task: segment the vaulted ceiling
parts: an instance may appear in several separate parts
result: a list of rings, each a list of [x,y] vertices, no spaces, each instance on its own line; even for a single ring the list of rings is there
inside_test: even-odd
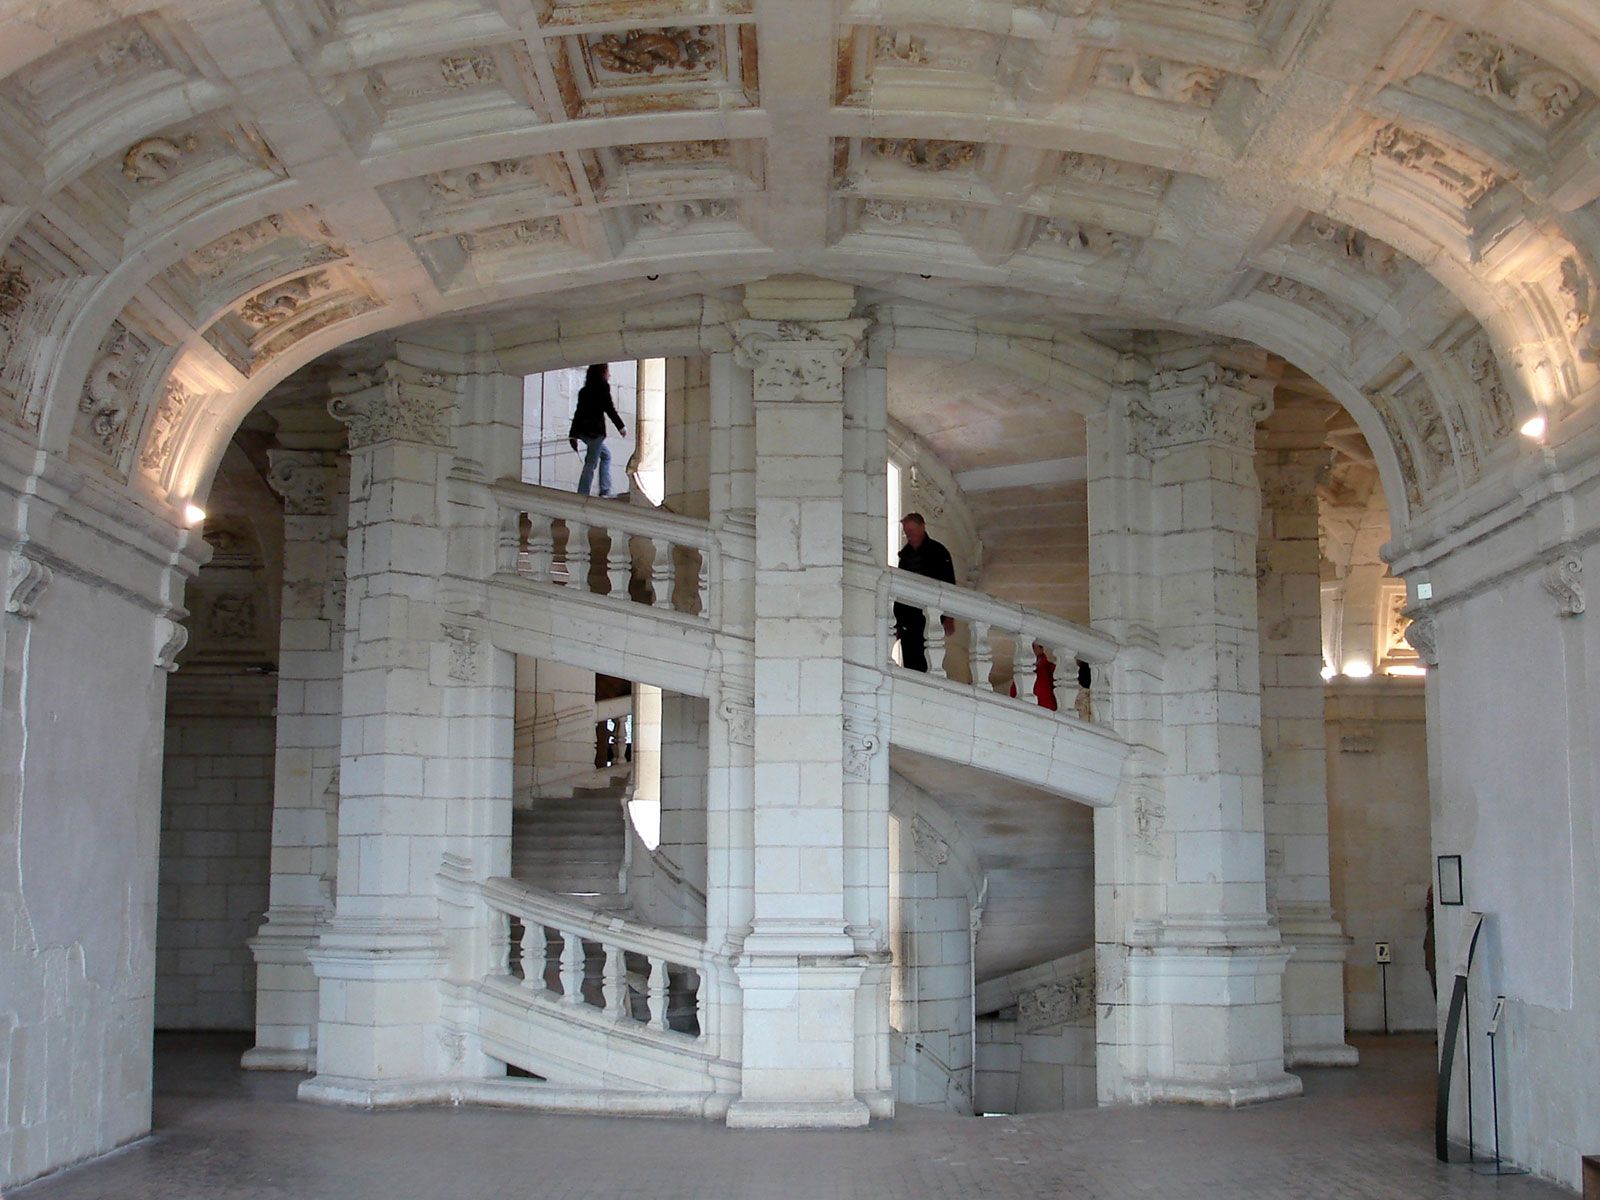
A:
[[[1116,341],[1110,330],[1170,328],[1253,340],[1313,376],[1356,417],[1379,459],[1403,482],[1405,512],[1447,503],[1527,450],[1515,428],[1540,411],[1558,423],[1587,402],[1600,362],[1600,7],[1578,0],[1050,0],[107,0],[94,4],[0,0],[0,426],[162,506],[209,472],[233,428],[269,388],[321,352],[385,328],[490,309],[528,324],[569,320],[575,310],[711,291],[777,271],[809,271],[861,284],[866,296]]]

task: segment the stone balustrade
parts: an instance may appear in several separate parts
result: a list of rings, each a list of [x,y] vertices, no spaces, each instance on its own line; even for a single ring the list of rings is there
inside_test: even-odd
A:
[[[1056,664],[1055,689],[1058,710],[1092,721],[1094,705],[1089,690],[1078,688],[1075,661],[1087,662],[1093,669],[1106,667],[1119,651],[1116,642],[1086,628],[979,592],[890,568],[886,573],[886,586],[881,590],[880,631],[883,657],[887,663],[895,640],[894,604],[910,606],[924,611],[928,675],[999,693],[1015,688],[1015,699],[1022,704],[1039,705],[1035,690],[1040,651]],[[1098,692],[1106,672],[1094,669]],[[952,619],[952,631],[947,635],[943,618]]]
[[[484,903],[495,917],[495,974],[519,980],[522,990],[537,1002],[560,1007],[584,1006],[599,1010],[614,1021],[699,1041],[708,1038],[702,981],[710,977],[705,946],[692,938],[643,925],[588,908],[567,898],[503,878],[488,880],[483,886]]]
[[[714,620],[715,577],[718,558],[716,542],[707,523],[659,510],[507,480],[493,485],[501,516],[496,568],[541,583],[561,586]]]

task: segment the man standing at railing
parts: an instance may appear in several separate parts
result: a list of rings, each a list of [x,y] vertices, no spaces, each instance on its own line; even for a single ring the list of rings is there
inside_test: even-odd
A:
[[[595,364],[588,367],[584,383],[579,392],[569,434],[569,443],[574,451],[584,453],[584,460],[577,489],[580,494],[589,495],[597,467],[599,474],[599,496],[611,496],[610,453],[605,444],[605,421],[608,416],[622,437],[626,437],[626,428],[615,408],[609,386],[609,364]],[[584,443],[584,451],[579,451],[579,439]]]
[[[935,539],[928,537],[925,520],[920,513],[913,512],[905,515],[900,522],[907,543],[899,551],[898,566],[902,570],[950,584],[956,583],[952,558],[947,548]],[[894,609],[896,632],[901,644],[903,665],[910,669],[923,672],[928,670],[925,646],[925,615],[921,607],[896,603]],[[941,620],[947,637],[954,630],[954,620],[948,616],[942,616]]]

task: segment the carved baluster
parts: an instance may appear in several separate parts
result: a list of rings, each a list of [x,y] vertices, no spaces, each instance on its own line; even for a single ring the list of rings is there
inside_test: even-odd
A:
[[[566,520],[567,538],[564,551],[564,557],[567,570],[567,586],[583,591],[589,590],[588,580],[591,550],[588,525],[572,520]]]
[[[499,510],[499,525],[496,550],[496,570],[503,572],[514,572],[518,570],[522,548],[521,525],[523,514],[519,509],[502,506]]]
[[[560,936],[564,939],[560,967],[560,976],[562,991],[562,1002],[566,1004],[582,1004],[582,987],[585,970],[585,958],[582,940],[577,934],[561,930]]]
[[[605,1011],[614,1020],[623,1020],[630,1017],[627,986],[627,971],[624,949],[606,944],[605,949],[604,986]]]
[[[925,653],[928,665],[928,673],[933,676],[944,676],[945,634],[941,613],[937,609],[930,608],[925,611]]]
[[[1023,632],[1016,634],[1013,651],[1014,672],[1013,676],[1017,699],[1025,703],[1037,703],[1034,691],[1036,676],[1036,653],[1033,647],[1033,639]]]
[[[632,574],[631,538],[621,530],[609,530],[606,535],[608,540],[606,559],[606,571],[609,587],[608,593],[612,598],[629,599]]]
[[[667,960],[651,956],[648,988],[649,1024],[660,1029],[668,1029],[668,999],[669,985]]]
[[[553,523],[550,519],[536,515],[531,515],[526,540],[526,572],[535,580],[545,582],[550,581],[554,554]]]
[[[709,577],[710,551],[702,548],[695,551],[697,558],[696,593],[696,606],[695,615],[706,616],[709,612]]]
[[[667,538],[651,538],[653,553],[650,575],[654,607],[670,610],[673,608],[673,597],[675,573],[673,559],[673,546]]]
[[[522,936],[520,940],[520,960],[523,976],[522,987],[543,990],[544,986],[546,944],[544,927],[537,922],[522,917]]]
[[[981,690],[993,690],[990,679],[993,663],[992,648],[989,641],[990,623],[974,620],[969,623],[971,643],[972,685]]]

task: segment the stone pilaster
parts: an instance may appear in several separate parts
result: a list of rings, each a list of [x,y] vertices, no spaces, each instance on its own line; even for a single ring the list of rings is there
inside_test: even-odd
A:
[[[1116,1010],[1110,1034],[1117,1062],[1102,1071],[1102,1098],[1238,1104],[1298,1093],[1300,1081],[1284,1073],[1280,980],[1287,956],[1266,907],[1255,549],[1260,502],[1254,466],[1254,424],[1269,408],[1267,385],[1217,361],[1156,373],[1146,394],[1115,398],[1125,411],[1093,426],[1092,467],[1110,473],[1123,448],[1148,462],[1148,472],[1123,470],[1119,480],[1091,480],[1091,493],[1122,508],[1092,517],[1091,537],[1131,542],[1091,554],[1116,569],[1095,595],[1102,614],[1124,598],[1151,626],[1126,631],[1136,652],[1113,680],[1113,699],[1133,738],[1143,743],[1118,809],[1097,825],[1097,863],[1107,880],[1128,880],[1133,894],[1119,906],[1120,930],[1100,926],[1100,996]],[[1141,647],[1159,644],[1159,668]]]
[[[458,393],[472,395],[472,380],[393,361],[381,370],[373,387],[331,402],[330,412],[349,426],[351,464],[336,910],[310,955],[320,986],[316,1076],[300,1089],[306,1098],[361,1104],[404,1103],[414,1082],[486,1074],[494,1068],[442,1008],[439,981],[452,950],[438,900],[441,867],[471,878],[505,873],[509,865],[513,657],[488,646],[467,612],[470,600],[448,594],[440,583],[452,570],[469,578],[481,573],[492,555],[493,520],[482,516],[474,525],[450,496],[454,433],[470,423],[455,416]],[[454,965],[465,973],[483,968],[480,956]]]
[[[347,464],[334,448],[269,450],[269,482],[284,499],[284,548],[269,904],[262,927],[249,944],[257,964],[256,1045],[242,1059],[246,1068],[308,1071],[314,1062],[318,987],[307,953],[332,911],[336,869],[342,662],[343,657]]]
[[[1288,1066],[1355,1065],[1358,1053],[1344,1041],[1344,961],[1348,941],[1333,914],[1331,903],[1322,655],[1321,596],[1317,484],[1331,461],[1325,445],[1325,412],[1319,405],[1281,404],[1263,428],[1256,462],[1262,490],[1259,597],[1264,810],[1268,902],[1285,945],[1293,949],[1283,982],[1284,1054]]]
[[[736,329],[738,360],[753,371],[755,522],[753,740],[755,749],[753,919],[736,964],[742,993],[743,1091],[728,1115],[733,1126],[832,1126],[864,1124],[870,1108],[857,1093],[857,996],[867,964],[850,930],[846,907],[845,708],[845,369],[859,357],[865,322],[849,318],[855,302],[851,288],[818,282],[776,280],[747,289],[748,320]]]

